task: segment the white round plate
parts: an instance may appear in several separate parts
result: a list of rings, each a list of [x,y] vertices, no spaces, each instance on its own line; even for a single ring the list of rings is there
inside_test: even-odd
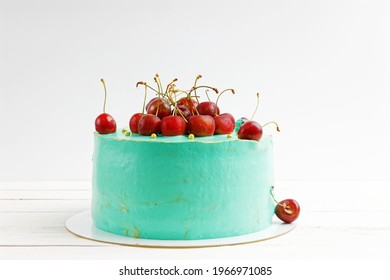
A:
[[[286,234],[295,228],[296,224],[275,223],[275,222],[268,228],[259,232],[233,237],[211,239],[193,240],[161,240],[149,239],[133,238],[110,233],[101,230],[95,227],[92,220],[90,210],[88,210],[77,214],[68,219],[65,225],[70,232],[80,237],[96,241],[114,244],[142,247],[165,248],[190,248],[209,247],[233,245],[245,244],[267,240]]]

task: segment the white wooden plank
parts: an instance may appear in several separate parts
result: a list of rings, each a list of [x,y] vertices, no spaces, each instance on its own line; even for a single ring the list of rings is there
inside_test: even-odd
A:
[[[90,208],[91,202],[89,199],[77,200],[72,200],[67,200],[0,200],[0,213],[34,213],[39,212],[43,213],[60,212],[80,212],[86,210]]]
[[[353,260],[358,260],[389,259],[389,250],[383,244],[368,242],[352,242],[353,237],[349,237],[351,241],[347,243],[337,242],[332,243],[330,239],[326,242],[319,236],[316,243],[303,244],[301,237],[297,243],[298,234],[301,235],[303,233],[293,232],[284,236],[270,240],[262,242],[244,245],[212,248],[188,249],[157,249],[112,245],[102,247],[92,246],[83,246],[79,245],[75,246],[16,246],[0,247],[0,259],[116,259],[139,260],[158,259],[173,260],[177,259],[190,260],[222,260],[237,259],[244,260],[248,259],[271,260],[294,260],[321,259],[342,260],[346,259]],[[303,237],[311,236],[314,237],[316,232],[310,232]],[[332,235],[331,237],[337,240],[337,237]]]
[[[2,190],[0,193],[0,200],[65,200],[69,199],[73,200],[78,199],[91,199],[92,194],[90,190],[71,190],[67,191],[61,190],[60,191],[56,190]]]
[[[44,228],[50,226],[64,226],[66,220],[70,218],[73,215],[77,212],[63,212],[61,213],[0,213],[0,229],[5,230],[9,227],[20,227],[25,228],[36,227],[34,228],[40,227]]]
[[[0,190],[32,190],[30,189],[39,190],[90,190],[92,185],[91,181],[40,181],[34,182],[28,181],[30,182],[18,181],[0,181]]]
[[[94,241],[78,237],[71,233],[63,226],[48,226],[44,227],[32,227],[26,228],[14,227],[10,227],[5,230],[0,227],[0,248],[6,246],[67,246],[107,246],[108,244]]]

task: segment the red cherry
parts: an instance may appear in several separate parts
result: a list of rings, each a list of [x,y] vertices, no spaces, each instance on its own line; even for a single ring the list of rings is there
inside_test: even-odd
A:
[[[167,116],[171,115],[171,107],[168,101],[164,99],[157,97],[149,101],[149,102],[146,107],[147,112],[148,114],[157,115],[161,119]]]
[[[216,103],[210,101],[207,101],[199,103],[196,108],[199,114],[202,115],[208,115],[212,117],[219,115],[219,109]]]
[[[189,133],[191,133],[198,137],[205,136],[211,136],[214,134],[215,128],[215,122],[213,118],[211,116],[207,115],[194,115],[189,118],[187,126]]]
[[[233,131],[235,127],[235,123],[234,119],[232,115],[228,113],[225,113],[214,117],[215,125],[215,134],[228,134],[232,132],[234,132]]]
[[[156,102],[154,101],[158,99],[158,97],[153,97],[155,98],[150,99],[148,103],[146,104],[145,109],[147,110],[151,104],[152,102]]]
[[[224,113],[220,115],[225,115],[229,117],[231,120],[234,125],[235,123],[235,118],[233,117],[234,116],[229,113]]]
[[[286,199],[284,200],[279,202],[276,207],[275,209],[275,213],[278,218],[286,223],[291,223],[296,220],[299,216],[300,212],[300,206],[296,200],[292,199]]]
[[[185,117],[183,118],[187,119],[191,116],[192,116],[191,112],[186,106],[182,105],[177,105],[177,111],[175,107],[173,114],[177,115],[178,116]]]
[[[167,116],[162,119],[160,129],[161,127],[161,133],[165,136],[169,136],[184,135],[186,131],[186,123],[182,117],[180,116]]]
[[[154,133],[156,134],[160,132],[161,119],[154,115],[148,114],[141,117],[138,123],[138,134],[146,136],[149,136]]]
[[[194,115],[196,113],[196,109],[195,109],[198,104],[194,99],[187,97],[183,98],[181,98],[181,99],[177,101],[177,105],[183,105],[189,109],[191,113],[191,115]]]
[[[262,136],[263,132],[261,125],[254,121],[247,121],[243,123],[237,133],[239,139],[241,139],[254,140],[259,141]]]
[[[143,116],[145,115],[141,113],[137,113],[135,114],[130,118],[129,125],[131,132],[136,133],[138,133],[138,125],[139,121],[142,117]]]
[[[116,131],[116,123],[113,117],[105,112],[105,108],[106,102],[107,92],[105,83],[103,79],[101,79],[101,81],[104,87],[104,98],[103,113],[98,116],[95,120],[95,129],[98,133],[102,134],[106,134],[115,133]]]
[[[113,117],[110,115],[106,113],[102,113],[96,118],[95,123],[95,128],[98,133],[102,134],[106,134],[115,133],[116,131],[116,123]]]

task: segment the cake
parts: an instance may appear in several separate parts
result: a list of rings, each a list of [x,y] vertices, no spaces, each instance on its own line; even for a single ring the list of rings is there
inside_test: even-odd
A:
[[[227,89],[221,92],[211,86],[195,86],[201,75],[197,76],[193,87],[188,91],[178,90],[175,85],[176,79],[169,83],[164,91],[158,75],[156,75],[157,90],[144,82],[136,83],[145,87],[144,105],[141,113],[136,113],[130,118],[129,127],[118,131],[113,117],[105,112],[106,96],[106,86],[102,78],[105,91],[103,113],[95,119],[93,170],[92,220],[97,228],[110,233],[136,238],[166,240],[193,240],[232,237],[258,232],[271,226],[276,204],[276,215],[286,222],[291,222],[299,216],[299,205],[290,199],[278,204],[273,195],[274,176],[273,163],[273,144],[271,135],[263,135],[263,126],[254,121],[243,118],[237,120],[229,113],[221,114],[217,102],[222,93],[229,91],[235,93],[234,89]],[[214,90],[218,95],[216,102],[209,101],[199,102],[198,89]],[[152,89],[157,95],[146,104],[147,89]],[[177,100],[177,96],[183,93],[187,95]],[[257,109],[259,98],[257,93]]]
[[[108,232],[137,238],[179,240],[207,239],[236,236],[260,231],[270,226],[274,212],[274,203],[270,192],[273,185],[273,161],[272,140],[271,136],[265,136],[259,141],[238,140],[235,134],[229,139],[225,134],[191,139],[185,136],[161,137],[154,138],[136,135],[127,136],[121,132],[103,135],[94,133],[95,147],[93,161],[93,188],[92,215],[96,227]]]

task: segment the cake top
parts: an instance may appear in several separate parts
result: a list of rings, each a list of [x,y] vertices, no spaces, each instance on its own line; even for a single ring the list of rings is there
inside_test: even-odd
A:
[[[242,118],[237,120],[229,113],[221,113],[218,103],[222,94],[229,92],[235,95],[235,89],[229,88],[220,91],[216,87],[205,85],[198,85],[199,79],[203,78],[199,74],[195,79],[193,86],[187,90],[179,89],[176,85],[178,79],[174,79],[164,87],[161,82],[159,75],[157,74],[153,77],[157,87],[154,88],[144,81],[137,82],[136,87],[140,86],[144,87],[144,100],[141,112],[133,114],[129,121],[129,131],[126,127],[122,132],[127,136],[131,134],[135,136],[136,141],[149,141],[140,136],[148,136],[155,138],[162,136],[165,137],[171,137],[175,136],[177,139],[163,140],[161,142],[171,142],[184,141],[184,137],[177,137],[186,135],[193,140],[194,138],[215,136],[215,138],[199,140],[194,141],[199,142],[231,141],[242,140],[252,140],[259,141],[263,134],[263,127],[268,124],[275,124],[278,131],[280,130],[276,122],[269,122],[262,126],[257,122],[252,120],[257,110],[259,103],[259,93],[257,93],[257,101],[255,111],[250,119],[246,118]],[[96,118],[95,123],[96,132],[103,135],[110,134],[115,134],[117,139],[121,140],[121,134],[116,133],[117,126],[113,117],[105,112],[106,98],[107,94],[106,85],[103,79],[101,79],[104,87],[104,98],[103,113]],[[154,92],[155,96],[146,103],[148,90]],[[211,101],[210,94],[216,94],[215,101]],[[207,97],[208,101],[201,101],[201,96]],[[232,132],[236,132],[233,137]],[[225,135],[225,137],[220,137],[220,135]]]

